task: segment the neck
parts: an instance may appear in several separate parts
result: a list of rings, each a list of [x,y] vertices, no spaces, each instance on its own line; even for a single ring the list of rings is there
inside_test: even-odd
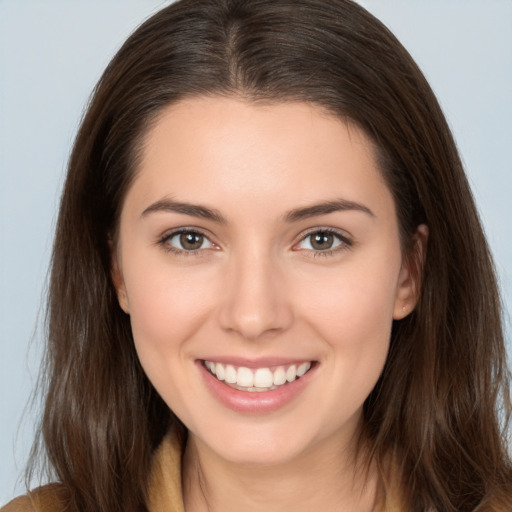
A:
[[[376,509],[376,503],[380,500],[382,491],[378,472],[374,466],[357,468],[354,451],[338,446],[337,450],[333,450],[332,442],[324,441],[309,452],[282,464],[270,466],[233,464],[219,457],[194,436],[190,433],[183,461],[184,503],[186,512],[238,512],[242,510],[246,512],[280,512],[284,510],[293,510],[297,512],[320,510],[327,512],[370,512]]]

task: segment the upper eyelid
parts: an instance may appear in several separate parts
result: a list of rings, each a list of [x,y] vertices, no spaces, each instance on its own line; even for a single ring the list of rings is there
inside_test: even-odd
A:
[[[160,240],[168,239],[178,234],[185,233],[197,233],[207,238],[213,243],[212,239],[212,235],[207,231],[199,227],[193,226],[181,226],[183,227],[173,228],[164,231],[158,238]]]
[[[352,237],[347,231],[337,228],[330,227],[324,226],[326,227],[316,227],[308,229],[303,232],[297,236],[297,241],[301,241],[307,237],[315,233],[328,233],[339,236],[343,240],[352,242]]]

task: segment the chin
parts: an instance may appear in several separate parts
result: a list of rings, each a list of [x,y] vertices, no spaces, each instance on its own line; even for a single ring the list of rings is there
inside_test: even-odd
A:
[[[227,461],[238,466],[263,467],[276,466],[281,466],[291,462],[299,457],[302,450],[298,447],[283,443],[276,443],[276,439],[269,439],[256,442],[233,443],[228,447],[216,450],[217,454]]]
[[[232,464],[243,466],[278,466],[287,464],[299,459],[307,454],[312,449],[319,444],[317,436],[318,432],[303,432],[295,425],[290,432],[290,427],[259,424],[261,425],[245,425],[241,428],[226,427],[217,429],[220,435],[213,435],[211,430],[204,436],[200,436],[200,443],[207,446],[215,455]]]

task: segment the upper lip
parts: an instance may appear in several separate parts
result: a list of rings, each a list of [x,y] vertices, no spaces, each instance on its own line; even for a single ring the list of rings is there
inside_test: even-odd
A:
[[[219,363],[227,365],[232,365],[236,367],[257,368],[264,368],[278,366],[291,365],[295,364],[298,365],[305,362],[314,362],[314,360],[309,358],[301,358],[273,357],[251,358],[228,356],[225,357],[221,356],[213,356],[209,357],[207,356],[199,360],[202,361],[210,361],[215,363]]]

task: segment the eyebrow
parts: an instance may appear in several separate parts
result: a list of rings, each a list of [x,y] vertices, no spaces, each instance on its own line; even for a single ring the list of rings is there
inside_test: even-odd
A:
[[[340,211],[359,211],[375,218],[375,214],[367,207],[359,203],[342,199],[324,202],[301,208],[290,210],[285,216],[285,220],[288,222],[295,222],[317,216],[324,215]]]
[[[141,217],[144,217],[152,213],[159,212],[172,212],[210,220],[222,224],[227,224],[226,220],[218,210],[213,209],[203,206],[183,202],[179,202],[169,199],[162,199],[152,204],[142,212]]]
[[[227,224],[227,220],[218,210],[199,205],[184,202],[180,202],[169,199],[162,199],[152,204],[143,211],[141,215],[142,218],[152,213],[161,212],[172,212],[213,221],[222,224]],[[285,214],[284,219],[286,222],[291,223],[317,216],[324,215],[340,211],[360,211],[372,217],[376,215],[367,207],[359,203],[342,199],[332,201],[328,201],[301,208],[291,210]]]

